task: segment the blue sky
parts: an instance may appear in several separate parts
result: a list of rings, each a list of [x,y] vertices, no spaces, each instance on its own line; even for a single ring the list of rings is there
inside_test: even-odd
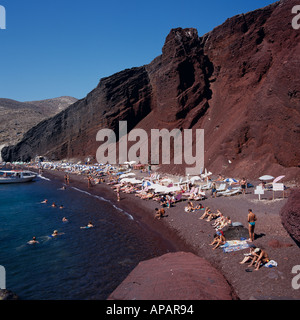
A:
[[[83,1],[73,0],[0,0],[0,4],[6,8],[6,30],[0,30],[0,98],[8,98],[22,101],[39,100],[66,95],[82,98],[97,86],[100,79],[122,70],[147,64],[160,54],[166,37],[172,28],[180,27],[184,28],[191,27],[196,28],[200,36],[221,24],[227,19],[237,14],[248,12],[275,2],[271,0],[207,0],[154,0],[150,1],[138,0],[87,0]]]

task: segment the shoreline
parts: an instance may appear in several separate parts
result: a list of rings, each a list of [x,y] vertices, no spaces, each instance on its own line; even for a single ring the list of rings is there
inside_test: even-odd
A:
[[[239,221],[246,227],[247,211],[251,207],[258,217],[256,232],[255,246],[264,248],[268,253],[270,258],[277,262],[279,266],[272,268],[261,267],[257,272],[250,268],[250,272],[247,264],[243,265],[239,264],[248,250],[227,253],[223,253],[221,249],[212,250],[209,244],[213,238],[214,230],[210,223],[199,219],[203,212],[189,213],[184,211],[187,201],[178,202],[175,207],[165,210],[167,216],[160,220],[154,219],[154,209],[160,205],[152,200],[141,200],[133,194],[125,194],[121,192],[121,201],[117,202],[116,194],[107,183],[98,184],[88,189],[86,176],[70,173],[70,187],[77,187],[93,195],[97,195],[109,200],[114,205],[132,215],[142,228],[145,228],[160,238],[162,242],[170,252],[177,251],[191,252],[205,259],[223,275],[233,291],[233,297],[243,300],[252,300],[281,299],[285,300],[300,299],[300,290],[293,289],[291,283],[293,276],[291,272],[293,266],[299,264],[300,256],[300,249],[282,226],[279,214],[281,208],[286,203],[287,198],[274,201],[266,199],[258,201],[257,196],[253,194],[253,188],[249,194],[229,197],[210,198],[200,201],[204,207],[208,206],[214,211],[219,208],[225,215],[230,215],[232,221]],[[64,171],[45,170],[43,176],[58,180],[63,184]]]

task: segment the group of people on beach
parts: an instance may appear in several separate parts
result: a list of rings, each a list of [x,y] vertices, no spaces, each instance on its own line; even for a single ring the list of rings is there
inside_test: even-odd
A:
[[[153,189],[143,187],[129,183],[122,183],[118,175],[115,171],[108,170],[101,172],[96,168],[93,169],[85,172],[88,183],[88,189],[98,183],[105,182],[104,177],[107,176],[107,184],[111,185],[117,196],[117,201],[121,200],[120,192],[127,193],[132,193],[144,200],[152,199],[158,202],[161,208],[155,208],[155,213],[154,218],[159,220],[167,216],[165,208],[168,209],[176,202],[177,195],[184,194],[190,194],[187,198],[188,202],[184,209],[187,213],[194,213],[200,210],[205,210],[199,219],[204,220],[208,222],[212,222],[212,226],[216,231],[214,238],[210,244],[213,248],[213,251],[226,243],[226,238],[223,229],[228,226],[232,226],[231,217],[223,215],[221,211],[212,212],[209,207],[204,208],[201,203],[194,204],[193,201],[206,198],[205,193],[199,188],[200,193],[190,192],[192,186],[184,185],[181,186],[181,191],[170,194],[156,194]],[[250,253],[246,255],[241,264],[251,261],[250,266],[254,266],[258,269],[261,262],[263,263],[268,260],[266,252],[262,249],[256,248],[252,245]],[[257,218],[251,209],[249,209],[247,218],[249,237],[247,241],[252,243],[255,239],[254,231]],[[217,197],[217,182],[224,182],[225,178],[220,173],[216,180],[211,180],[208,176],[206,179],[210,183],[211,197]],[[246,194],[247,186],[247,179],[244,177],[238,181],[235,180],[231,183],[239,185],[242,194]],[[67,172],[64,177],[66,186],[70,185],[70,178]],[[160,183],[161,179],[155,174],[153,178],[156,183]],[[146,178],[146,181],[153,183],[151,174],[150,180]],[[179,197],[179,202],[182,197]],[[93,225],[89,224],[90,228]]]
[[[204,219],[208,222],[215,220],[212,226],[216,232],[213,241],[208,245],[214,246],[212,249],[214,250],[221,246],[226,244],[226,238],[224,233],[222,229],[227,226],[232,226],[232,221],[231,223],[230,217],[226,217],[218,210],[214,213],[212,213],[209,207],[206,207],[204,214],[198,219]],[[255,245],[251,244],[250,248],[250,252],[245,255],[244,259],[239,264],[243,264],[250,261],[249,267],[254,266],[256,271],[263,265],[270,261],[269,257],[267,253],[264,249],[256,247]],[[249,238],[247,241],[252,243],[255,239],[255,234],[254,232],[255,228],[255,224],[257,220],[257,216],[253,213],[252,209],[248,209],[248,213],[247,220],[248,224]]]

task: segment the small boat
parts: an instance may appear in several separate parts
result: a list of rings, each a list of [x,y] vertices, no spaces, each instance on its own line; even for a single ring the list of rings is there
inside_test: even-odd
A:
[[[14,183],[18,183],[29,182],[33,180],[37,175],[37,174],[30,171],[13,170],[9,171],[0,170],[0,184]]]

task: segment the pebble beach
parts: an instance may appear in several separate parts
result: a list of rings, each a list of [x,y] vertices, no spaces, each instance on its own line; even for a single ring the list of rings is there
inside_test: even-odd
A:
[[[206,199],[194,201],[194,204],[200,204],[204,207],[209,207],[214,213],[218,208],[225,216],[229,216],[233,222],[238,222],[247,228],[247,219],[248,209],[251,208],[257,217],[254,245],[266,251],[271,259],[277,262],[277,266],[272,268],[262,267],[257,271],[245,264],[241,265],[240,262],[249,249],[226,253],[220,247],[213,251],[210,245],[216,231],[212,226],[213,221],[208,222],[200,218],[204,211],[185,212],[188,201],[184,200],[176,203],[169,208],[165,208],[165,215],[161,220],[155,219],[155,208],[160,207],[156,201],[151,200],[143,200],[135,196],[135,194],[120,193],[120,201],[117,201],[116,192],[112,190],[113,185],[107,184],[108,180],[88,188],[88,182],[86,174],[80,175],[70,173],[70,186],[78,187],[91,193],[109,199],[117,206],[133,215],[135,219],[160,236],[163,242],[171,244],[178,251],[191,252],[205,259],[223,275],[233,290],[235,297],[242,300],[300,300],[300,290],[294,289],[291,282],[295,276],[292,272],[293,267],[299,264],[300,258],[300,253],[298,245],[289,235],[281,224],[280,211],[288,200],[290,189],[286,190],[284,198],[282,192],[276,192],[273,200],[273,191],[266,191],[259,201],[257,196],[254,192],[254,188],[248,188],[245,193],[227,197],[220,196],[215,198],[210,195],[210,190],[206,191]],[[57,170],[44,170],[43,176],[59,180],[63,183],[65,172]],[[137,179],[146,177],[147,173],[137,170],[133,170]],[[257,185],[260,181],[251,181],[253,185]]]

